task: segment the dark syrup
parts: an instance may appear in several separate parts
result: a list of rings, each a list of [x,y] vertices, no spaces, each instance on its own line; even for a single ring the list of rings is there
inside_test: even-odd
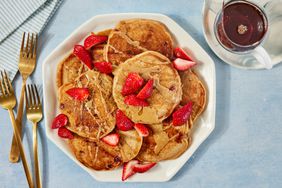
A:
[[[252,45],[256,43],[262,39],[265,34],[267,30],[267,26],[266,19],[264,15],[260,9],[256,6],[248,2],[238,1],[240,2],[231,2],[225,5],[222,12],[223,16],[222,17],[223,25],[222,22],[218,25],[218,30],[219,38],[223,44],[229,48],[233,47],[230,41],[238,45],[243,46],[247,46]],[[223,30],[224,27],[224,32]]]

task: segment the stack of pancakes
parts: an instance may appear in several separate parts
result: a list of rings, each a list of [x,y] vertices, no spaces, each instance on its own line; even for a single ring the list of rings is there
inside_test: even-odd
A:
[[[204,86],[195,71],[190,69],[186,71],[178,72],[171,63],[174,45],[171,35],[165,26],[157,21],[141,19],[122,20],[115,28],[97,33],[97,35],[108,35],[108,43],[98,45],[90,49],[94,62],[108,61],[112,63],[114,70],[112,75],[103,74],[96,70],[89,70],[75,55],[71,54],[60,63],[57,70],[57,85],[59,92],[59,107],[62,113],[68,116],[69,122],[66,127],[76,135],[69,142],[70,147],[79,161],[85,165],[96,170],[109,170],[117,168],[125,162],[135,159],[148,162],[156,162],[176,158],[186,151],[191,143],[191,132],[192,126],[204,109],[206,101],[206,91]],[[121,94],[121,89],[129,72],[136,72],[146,80],[153,79],[155,84],[153,94],[147,101],[151,104],[147,107],[130,106],[124,103],[124,98]],[[123,131],[116,129],[116,109],[122,110],[126,116],[136,123],[143,123],[149,128],[150,136],[142,138],[136,130]],[[192,113],[187,123],[180,126],[173,126],[171,116],[172,112],[190,101],[194,102]],[[84,87],[90,89],[90,95],[86,101],[73,100],[66,92],[69,88]],[[120,133],[120,140],[118,146],[111,146],[99,140],[112,132]]]

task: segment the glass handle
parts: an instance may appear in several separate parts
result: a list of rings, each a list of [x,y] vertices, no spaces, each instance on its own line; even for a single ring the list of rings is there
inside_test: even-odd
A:
[[[215,14],[217,14],[222,8],[222,6],[223,0],[205,0],[205,6],[210,8],[208,9],[213,12]]]
[[[273,8],[273,7],[275,3],[280,1],[281,3],[282,1],[280,0],[266,0],[259,2],[262,3],[264,8],[267,9],[269,9]]]
[[[256,58],[258,62],[262,64],[267,69],[271,69],[273,66],[272,61],[268,53],[262,46],[259,46],[252,51],[252,55]]]
[[[281,17],[281,12],[282,0],[266,0],[262,2],[263,4],[263,6],[267,15],[269,24],[270,26],[274,19],[275,19],[280,15]]]

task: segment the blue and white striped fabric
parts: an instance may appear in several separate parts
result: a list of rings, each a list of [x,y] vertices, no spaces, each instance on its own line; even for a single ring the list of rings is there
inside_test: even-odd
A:
[[[11,80],[16,74],[18,70],[18,58],[20,49],[21,41],[22,36],[23,32],[33,32],[40,33],[43,29],[60,4],[61,4],[62,0],[0,0],[0,70],[4,69],[9,72]]]

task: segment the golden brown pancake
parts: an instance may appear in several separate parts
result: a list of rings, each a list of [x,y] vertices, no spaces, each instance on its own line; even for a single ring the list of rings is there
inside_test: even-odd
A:
[[[91,141],[85,138],[75,135],[74,138],[69,140],[69,144],[71,149],[78,160],[86,166],[92,168],[96,170],[110,170],[114,169],[118,167],[123,163],[122,161],[121,154],[118,147],[114,147],[102,145],[102,141],[99,145],[97,142]]]
[[[90,69],[86,66],[72,53],[71,53],[58,65],[57,70],[57,86],[58,88],[62,86],[64,84],[72,82],[79,76]],[[92,47],[90,50],[93,60],[93,62],[98,62],[105,61],[104,54],[104,48],[106,44],[99,44],[99,45]],[[108,36],[112,30],[108,29],[97,33],[96,35],[101,35]]]
[[[119,66],[114,73],[113,93],[113,97],[119,109],[123,111],[131,120],[137,123],[152,124],[160,123],[171,114],[174,109],[179,103],[181,99],[182,95],[182,91],[180,78],[177,71],[173,67],[169,59],[157,52],[150,51],[146,51],[128,60]],[[154,89],[152,95],[147,100],[150,105],[146,107],[142,107],[127,105],[124,102],[124,97],[121,93],[122,88],[125,82],[127,75],[132,72],[139,73],[145,80],[154,79]]]
[[[143,48],[142,48],[137,44],[139,43],[134,42],[128,38],[125,34],[119,31],[113,31],[109,36],[108,43],[106,47],[104,52],[106,57],[106,60],[110,62],[115,66],[117,66],[121,63],[132,57],[145,51],[147,50]]]
[[[136,157],[140,150],[142,145],[142,139],[139,135],[135,130],[125,131],[117,131],[120,135],[120,143],[116,146],[110,146],[105,143],[101,141],[92,141],[88,139],[75,135],[75,137],[68,142],[77,159],[81,162],[86,166],[92,168],[96,170],[111,170],[116,168],[122,164],[123,162],[127,162],[131,160]]]
[[[80,75],[88,70],[88,69],[72,52],[71,54],[69,54],[67,58],[66,58],[58,65],[57,72],[57,86],[58,88],[62,86],[64,84],[72,82]]]
[[[122,159],[124,162],[128,162],[129,161],[137,156],[141,148],[142,144],[142,138],[134,128],[133,130],[125,131],[118,131],[119,135],[120,135],[120,139],[118,147],[119,147],[121,153]]]
[[[188,148],[191,142],[189,131],[190,132],[188,121],[186,124],[179,126],[173,126],[172,123],[167,123],[151,125],[148,125],[151,129],[149,137],[144,137],[142,147],[137,157],[139,160],[143,161],[154,162],[158,162],[164,160],[173,159],[178,157],[185,152]]]
[[[79,135],[84,137],[93,139],[97,140],[111,132],[114,129],[116,121],[115,120],[115,112],[117,108],[112,96],[112,79],[110,76],[101,73],[97,71],[91,70],[83,74],[72,83],[64,84],[59,90],[59,95],[60,109],[62,113],[67,115],[69,119],[69,125],[67,125],[67,128]],[[68,90],[72,88],[88,88],[90,92],[90,95],[87,100],[82,102],[75,100],[66,93],[67,89]]]
[[[191,135],[191,131],[193,124],[197,118],[203,111],[205,107],[206,99],[206,91],[204,85],[195,72],[191,70],[186,70],[188,71],[180,72],[180,75],[183,86],[182,88],[183,92],[181,103],[181,105],[184,105],[191,101],[193,102],[192,113],[188,121],[184,125],[178,126],[173,126],[170,119],[166,119],[163,124],[155,125],[149,125],[151,128],[151,134],[143,139],[143,144],[141,149],[137,157],[139,160],[146,161],[152,161],[156,162],[162,160],[173,159],[178,157],[187,150],[192,140]]]
[[[90,69],[86,66],[72,53],[70,54],[69,54],[67,58],[66,58],[58,65],[57,72],[57,86],[58,88],[62,86],[64,84],[72,82],[79,76]],[[103,55],[104,51],[104,48],[105,44],[101,44],[96,46],[91,49],[91,53],[93,60],[93,62],[99,62],[104,61]]]
[[[129,20],[124,20],[119,22],[116,27],[114,31],[110,34],[109,38],[108,43],[105,50],[107,61],[111,62],[115,65],[122,63],[129,58],[133,57],[133,56],[148,50],[159,52],[164,55],[171,59],[173,54],[173,41],[171,36],[166,27],[161,23],[157,21],[146,19],[131,19]]]
[[[129,19],[131,20],[126,20],[120,21],[118,25],[117,24],[116,29],[124,33],[133,41],[138,41],[140,46],[148,50],[155,51],[156,51],[164,55],[170,59],[172,57],[173,53],[173,41],[171,36],[165,25],[160,22],[154,20],[144,19]]]
[[[203,83],[199,77],[195,72],[195,71],[189,69],[189,70],[182,72],[180,72],[180,75],[181,81],[183,85],[182,89],[183,93],[182,99],[180,104],[183,105],[187,104],[189,101],[193,101],[193,105],[191,117],[192,122],[195,122],[199,115],[204,111],[206,103],[206,91],[205,87]]]

